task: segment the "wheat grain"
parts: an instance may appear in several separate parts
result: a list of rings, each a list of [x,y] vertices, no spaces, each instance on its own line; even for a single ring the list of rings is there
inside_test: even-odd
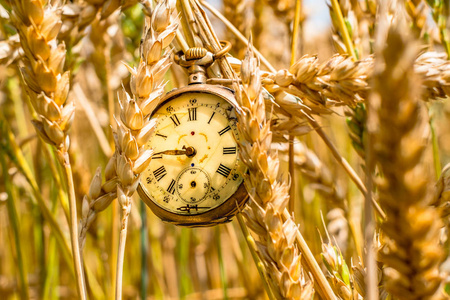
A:
[[[439,232],[441,227],[436,209],[429,206],[430,200],[426,173],[420,163],[424,147],[423,142],[417,135],[422,132],[426,123],[421,119],[418,98],[420,85],[413,75],[416,48],[401,34],[398,28],[391,28],[387,40],[387,46],[382,53],[383,57],[378,57],[378,70],[374,75],[374,89],[373,104],[378,116],[374,147],[375,157],[383,177],[378,180],[379,200],[386,212],[387,220],[380,225],[384,233],[384,246],[378,253],[381,260],[385,265],[384,272],[387,278],[386,289],[399,299],[429,299],[434,296],[441,282],[438,266],[442,260],[442,250],[439,246]]]

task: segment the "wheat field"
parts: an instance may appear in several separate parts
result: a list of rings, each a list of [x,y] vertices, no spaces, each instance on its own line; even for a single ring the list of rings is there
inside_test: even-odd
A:
[[[444,0],[419,0],[253,0],[123,0],[0,0],[0,299],[184,299],[188,300],[253,299],[395,300],[450,299],[450,61],[450,3]],[[141,199],[137,190],[155,152],[147,146],[159,121],[152,116],[167,91],[187,86],[189,76],[180,59],[190,55],[201,61],[207,52],[213,58],[206,66],[207,83],[232,88],[237,102],[238,156],[249,170],[242,175],[249,200],[229,222],[202,227],[183,227],[161,221]],[[320,30],[314,20],[327,24]]]

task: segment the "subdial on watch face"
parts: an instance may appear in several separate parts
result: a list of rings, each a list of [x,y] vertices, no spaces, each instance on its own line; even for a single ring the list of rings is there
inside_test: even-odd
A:
[[[180,173],[177,179],[176,184],[176,191],[180,199],[189,204],[196,204],[202,202],[206,197],[210,189],[211,181],[210,176],[203,170],[199,168],[192,168],[192,167],[184,170]]]

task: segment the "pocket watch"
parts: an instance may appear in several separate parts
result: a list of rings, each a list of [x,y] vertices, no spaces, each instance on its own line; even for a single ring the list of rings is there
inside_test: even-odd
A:
[[[208,226],[229,221],[245,203],[248,197],[242,178],[247,169],[239,156],[239,137],[236,114],[238,108],[233,91],[222,86],[205,84],[204,72],[196,65],[191,70],[190,85],[170,92],[163,97],[151,117],[158,119],[154,132],[146,146],[154,151],[150,164],[141,175],[141,182],[138,188],[139,195],[155,214],[164,221],[185,226]]]

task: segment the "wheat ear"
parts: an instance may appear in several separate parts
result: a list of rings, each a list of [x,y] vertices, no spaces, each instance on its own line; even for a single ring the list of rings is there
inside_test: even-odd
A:
[[[11,36],[4,40],[0,41],[0,64],[6,67],[8,66],[16,60],[19,56],[20,42],[18,34],[16,34]],[[3,80],[3,78],[0,79]]]
[[[38,119],[32,122],[38,134],[42,140],[52,145],[56,148],[59,161],[63,167],[68,188],[70,219],[69,225],[73,258],[78,294],[81,299],[86,299],[86,290],[77,235],[77,213],[75,192],[71,166],[68,152],[70,141],[68,133],[74,117],[75,107],[73,103],[66,103],[69,90],[69,72],[63,72],[66,51],[64,43],[58,43],[56,39],[61,27],[61,11],[59,7],[48,4],[44,7],[44,2],[40,0],[27,0],[23,1],[15,1],[11,4],[13,9],[11,19],[19,34],[21,45],[25,54],[21,71],[31,103],[38,115]]]
[[[439,208],[442,219],[447,228],[447,242],[450,242],[450,164],[447,164],[442,170],[442,172],[436,184],[433,202],[432,203]]]
[[[443,45],[447,55],[447,58],[450,58],[450,42],[448,34],[448,19],[450,11],[449,10],[449,6],[447,2],[442,0],[438,0],[436,1],[427,1],[431,10],[432,16],[438,28],[441,41],[442,45]]]
[[[272,94],[282,91],[301,97],[301,101],[281,103],[276,102],[282,106],[289,103],[289,109],[301,110],[309,107],[308,113],[323,114],[333,113],[330,107],[347,105],[352,107],[366,99],[373,68],[373,56],[354,62],[345,55],[335,55],[328,61],[320,64],[316,55],[305,55],[288,70],[284,69],[277,71],[255,47],[254,52],[270,72],[263,72],[262,77],[263,86]],[[422,79],[422,83],[425,90],[425,95],[422,99],[426,101],[433,100],[450,96],[450,62],[444,59],[442,53],[427,52],[417,57],[415,71]],[[222,21],[229,30],[241,41],[248,44],[248,40],[217,10],[209,4],[202,0],[201,3],[215,16]],[[375,3],[371,0],[368,3],[371,13],[375,8]]]
[[[346,200],[342,192],[336,184],[330,171],[326,165],[320,160],[314,152],[309,149],[300,141],[296,141],[294,148],[296,156],[294,161],[306,178],[308,178],[313,186],[313,188],[319,192],[327,202],[331,208],[339,208],[347,212],[348,209]],[[277,148],[278,153],[282,161],[287,161],[288,150],[286,145],[278,145]]]
[[[443,255],[442,250],[439,246],[439,233],[441,225],[437,210],[429,206],[430,202],[427,174],[420,163],[425,143],[420,137],[426,125],[420,113],[418,82],[414,76],[414,62],[416,55],[416,49],[397,28],[390,28],[387,40],[387,46],[378,59],[377,71],[374,75],[373,106],[377,113],[376,126],[370,128],[378,128],[374,133],[374,150],[375,158],[383,177],[378,180],[379,200],[386,212],[387,220],[380,225],[384,233],[384,246],[378,253],[381,261],[385,264],[386,288],[391,294],[399,299],[429,299],[434,296],[441,283],[439,268]]]
[[[329,242],[329,243],[322,242],[322,253],[320,254],[326,268],[329,274],[328,278],[333,288],[336,293],[341,299],[348,300],[352,299],[355,292],[353,286],[350,269],[345,261],[343,256],[340,250]]]
[[[331,107],[346,105],[354,108],[358,103],[364,102],[367,97],[368,83],[373,73],[373,57],[354,62],[345,55],[335,55],[329,61],[319,64],[317,56],[305,55],[288,70],[280,70],[275,73],[263,73],[263,86],[271,93],[282,91],[298,96],[303,100],[303,104],[309,107],[312,114],[323,114],[332,113]],[[425,91],[423,100],[427,101],[450,96],[450,64],[440,53],[429,52],[418,56],[415,63],[414,70],[421,78]],[[298,111],[303,107],[297,105]]]
[[[231,22],[242,32],[247,32],[251,26],[251,18],[249,18],[249,12],[251,4],[249,0],[224,0],[223,3],[224,9],[223,9],[225,17]],[[244,55],[246,47],[245,44],[238,40],[235,36],[228,32],[227,33],[227,37],[236,52],[236,57],[241,57]]]
[[[115,154],[109,161],[105,169],[105,176],[106,180],[102,184],[102,176],[100,166],[97,170],[91,182],[88,194],[84,196],[82,203],[81,217],[80,221],[79,230],[78,241],[81,251],[84,247],[88,230],[96,218],[96,215],[108,207],[113,200],[117,198],[117,183],[118,179],[116,174],[115,161]]]
[[[350,16],[348,12],[352,10],[352,5],[351,1],[347,0],[331,0],[331,5],[328,5],[331,19],[333,27],[333,38],[334,44],[339,53],[344,54],[346,53],[350,56],[356,61],[358,57],[355,50],[356,40],[359,40],[358,33],[358,27],[357,20],[354,15]],[[350,26],[351,30],[348,29]]]
[[[404,2],[405,10],[410,18],[411,19],[412,29],[415,35],[419,38],[423,33],[426,23],[429,12],[428,6],[424,0],[408,0]]]
[[[292,22],[294,18],[295,6],[296,1],[294,0],[267,0],[268,3],[271,7],[276,15],[285,22],[288,26]]]
[[[277,298],[298,299],[312,298],[313,290],[312,282],[305,279],[301,265],[301,255],[295,243],[295,239],[298,229],[292,219],[283,220],[283,212],[288,204],[289,196],[289,186],[278,175],[279,160],[276,153],[270,152],[270,147],[272,136],[270,129],[270,124],[266,121],[264,100],[261,93],[261,88],[258,62],[249,48],[241,68],[241,76],[243,87],[235,84],[236,95],[242,111],[239,115],[239,120],[238,124],[242,139],[240,146],[241,159],[249,166],[249,174],[245,176],[245,184],[250,196],[249,205],[244,212],[249,228],[261,238],[257,243],[258,254],[265,265],[268,275],[271,288]]]
[[[61,31],[58,36],[60,39],[64,39],[69,43],[78,43],[85,34],[86,32],[85,28],[93,23],[96,19],[105,20],[123,5],[129,6],[131,2],[122,2],[119,0],[88,0],[83,2],[79,1],[66,3],[63,8],[62,19],[62,24]],[[146,5],[145,0],[142,5]],[[127,7],[123,7],[124,10]]]
[[[131,74],[130,84],[132,95],[128,94],[125,89],[119,94],[120,110],[120,118],[116,119],[117,128],[114,134],[116,149],[115,159],[116,163],[116,172],[118,176],[117,196],[121,209],[121,229],[119,239],[119,247],[117,264],[116,289],[116,299],[121,299],[122,293],[122,279],[125,244],[126,240],[128,219],[131,209],[131,197],[138,185],[140,173],[147,167],[150,162],[153,149],[146,149],[145,145],[155,128],[156,119],[150,119],[150,115],[156,107],[164,91],[163,77],[170,66],[170,52],[164,50],[169,46],[176,34],[177,23],[173,15],[175,7],[175,1],[164,1],[158,3],[152,12],[150,17],[146,17],[146,25],[140,51],[140,61],[137,68],[128,67]]]

